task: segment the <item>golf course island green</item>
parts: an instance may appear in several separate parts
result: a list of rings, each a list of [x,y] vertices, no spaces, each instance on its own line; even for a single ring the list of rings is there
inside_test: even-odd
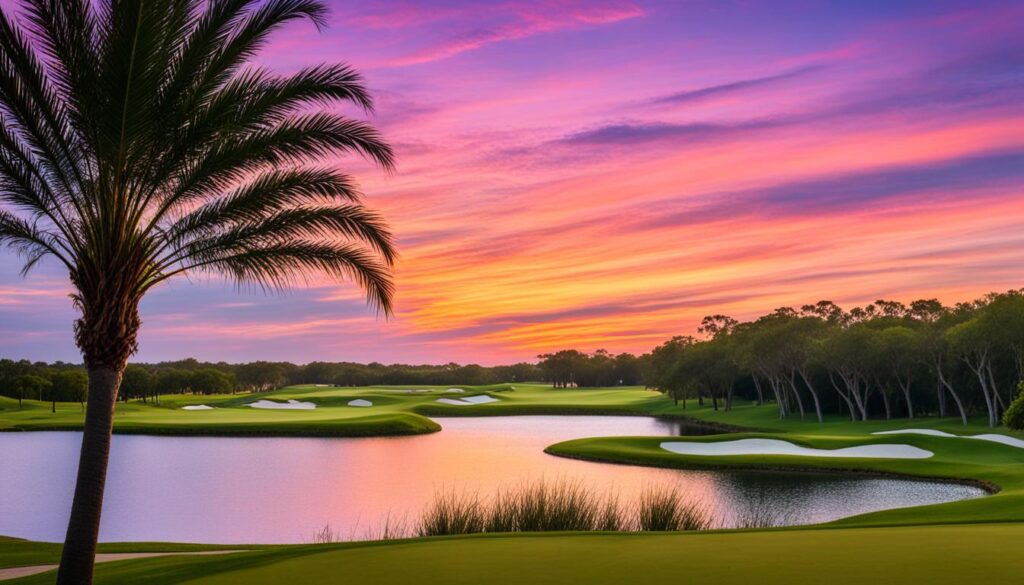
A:
[[[776,408],[738,402],[732,411],[677,406],[666,396],[640,388],[554,389],[533,383],[464,388],[457,394],[444,387],[391,387],[347,388],[300,386],[254,395],[161,397],[160,404],[119,403],[114,432],[192,435],[349,436],[433,432],[442,427],[428,417],[539,414],[624,414],[689,418],[720,430],[719,434],[679,437],[595,437],[554,444],[545,449],[551,455],[612,463],[687,469],[728,469],[873,475],[946,480],[984,487],[991,495],[941,504],[879,511],[812,526],[660,533],[544,533],[490,534],[325,544],[256,546],[244,544],[105,543],[99,553],[157,553],[161,556],[131,558],[111,557],[96,564],[97,584],[127,583],[212,585],[234,583],[427,583],[661,583],[675,579],[720,584],[816,584],[827,574],[832,584],[895,583],[947,584],[1016,582],[1024,572],[1024,558],[994,544],[1024,540],[1024,449],[1014,445],[1024,434],[988,428],[980,418],[965,426],[953,418],[853,422],[836,416],[821,423],[778,418]],[[926,454],[915,457],[843,457],[749,454],[682,454],[665,447],[675,444],[714,444],[749,440],[829,451],[869,446],[901,445]],[[49,403],[0,401],[0,429],[13,431],[72,430],[82,423],[78,404],[58,404],[54,415]],[[18,585],[52,583],[61,545],[0,537],[0,569],[34,567],[42,572],[3,582]],[[254,408],[248,405],[256,401],[313,403],[311,408]],[[1009,444],[969,437],[983,435],[1003,435]],[[875,434],[916,429],[914,434]],[[476,396],[491,397],[481,402],[464,400]],[[743,564],[729,560],[742,555]]]

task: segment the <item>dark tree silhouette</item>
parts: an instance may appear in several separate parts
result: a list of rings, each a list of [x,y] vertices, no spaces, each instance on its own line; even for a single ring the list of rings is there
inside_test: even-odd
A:
[[[347,102],[369,111],[373,105],[359,75],[346,65],[316,65],[287,76],[276,75],[249,63],[275,30],[288,22],[305,19],[320,27],[325,23],[325,6],[315,0],[37,0],[24,2],[18,15],[0,14],[0,243],[22,254],[25,272],[46,256],[56,258],[68,271],[80,317],[73,328],[89,377],[86,417],[75,494],[57,583],[79,585],[91,582],[116,397],[127,359],[136,351],[139,300],[155,286],[174,276],[201,271],[221,275],[245,287],[284,289],[318,272],[356,281],[376,308],[389,314],[394,290],[389,270],[396,254],[385,221],[363,206],[353,180],[330,165],[339,154],[356,152],[390,170],[394,153],[371,125],[340,115],[333,106]]]

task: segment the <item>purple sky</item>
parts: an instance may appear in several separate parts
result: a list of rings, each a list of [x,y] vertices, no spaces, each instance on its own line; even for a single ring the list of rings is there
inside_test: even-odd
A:
[[[1019,2],[659,2],[598,0],[586,2],[332,2],[331,26],[320,35],[306,22],[284,29],[258,63],[283,72],[320,61],[346,61],[363,71],[378,100],[376,122],[400,153],[398,173],[386,177],[358,159],[338,161],[359,176],[369,203],[387,216],[399,238],[397,317],[387,322],[372,315],[352,286],[323,281],[281,297],[241,292],[215,281],[176,281],[145,298],[139,360],[186,358],[238,361],[258,359],[497,363],[530,358],[543,351],[565,347],[642,352],[672,335],[690,333],[704,314],[727,313],[743,319],[780,307],[828,298],[844,304],[926,296],[955,301],[1024,285],[1024,6]],[[67,279],[52,262],[21,279],[16,256],[0,253],[0,357],[76,360]]]

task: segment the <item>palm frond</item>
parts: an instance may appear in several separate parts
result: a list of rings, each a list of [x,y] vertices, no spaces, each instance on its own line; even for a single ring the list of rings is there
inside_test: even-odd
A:
[[[391,171],[395,154],[371,124],[326,109],[345,102],[372,113],[373,101],[360,75],[348,65],[315,65],[290,75],[277,75],[249,64],[275,30],[302,18],[322,28],[326,21],[324,3],[313,0],[25,0],[21,22],[0,10],[0,203],[0,243],[21,253],[27,269],[53,254],[68,267],[83,320],[100,319],[111,302],[134,304],[153,284],[190,270],[220,272],[234,281],[279,289],[301,280],[306,269],[356,280],[372,303],[390,312],[393,289],[388,271],[397,258],[393,238],[381,216],[363,206],[356,182],[333,167],[344,154],[357,154]],[[116,323],[78,323],[79,341],[100,339]]]
[[[6,211],[0,209],[0,246],[6,246],[13,249],[26,260],[22,268],[22,275],[26,275],[40,259],[49,254],[53,255],[71,269],[71,262],[63,250],[59,238],[49,232],[40,229],[34,224],[17,217]]]
[[[267,289],[286,289],[299,282],[309,281],[310,271],[325,273],[329,276],[354,280],[365,291],[368,303],[388,315],[393,313],[394,284],[389,269],[378,261],[375,253],[353,244],[298,242],[282,242],[233,251],[224,251],[187,264],[154,280],[153,285],[180,272],[195,271],[226,275],[240,286],[255,286]]]
[[[172,264],[193,260],[201,261],[212,254],[249,249],[270,244],[304,241],[356,241],[367,245],[382,257],[384,264],[390,266],[396,257],[392,236],[380,216],[359,204],[319,207],[298,207],[263,215],[253,220],[234,224],[227,222],[221,225],[221,232],[202,238],[197,238],[182,246],[165,261],[168,267]]]
[[[211,147],[210,151],[190,166],[170,192],[162,197],[161,204],[153,219],[153,223],[162,220],[167,212],[179,206],[220,193],[254,173],[262,172],[268,168],[323,160],[329,156],[354,151],[361,153],[374,160],[387,170],[394,167],[394,153],[375,129],[367,123],[332,114],[317,113],[287,119],[271,128],[258,130],[238,136],[225,136]]]
[[[339,172],[325,169],[289,169],[279,171],[275,170],[263,174],[228,195],[199,207],[175,222],[166,230],[168,242],[177,242],[187,237],[200,236],[221,226],[242,222],[257,222],[270,213],[282,210],[290,206],[317,203],[359,202],[360,196],[356,187],[349,177]]]

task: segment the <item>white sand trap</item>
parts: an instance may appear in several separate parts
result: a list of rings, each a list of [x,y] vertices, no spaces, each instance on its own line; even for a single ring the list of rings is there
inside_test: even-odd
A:
[[[872,433],[876,435],[903,434],[915,434],[946,437],[983,440],[998,443],[1017,448],[1024,448],[1024,440],[1019,439],[1005,435],[997,434],[986,434],[963,436],[956,435],[943,431],[931,429],[902,429],[898,430],[886,431]]]
[[[899,459],[922,459],[932,457],[932,452],[909,445],[866,445],[829,450],[804,447],[786,441],[771,439],[742,439],[738,440],[706,443],[694,442],[662,442],[660,447],[674,453],[686,455],[716,456],[731,455],[790,455],[837,458],[876,458]]]
[[[964,438],[969,438],[995,442],[1018,448],[1024,448],[1024,440],[998,434],[982,434]]]
[[[359,407],[369,407],[373,405],[372,401],[361,399],[356,399],[348,402],[348,406]]]
[[[436,402],[453,405],[468,405],[498,402],[498,400],[488,395],[481,395],[477,396],[473,396],[460,399],[456,399],[442,398],[437,400]]]
[[[311,402],[301,402],[294,400],[289,400],[285,403],[276,402],[268,400],[260,400],[246,405],[250,407],[262,409],[316,409],[316,404]]]
[[[498,402],[498,400],[488,395],[478,395],[460,399],[466,402],[473,404],[478,404]]]
[[[956,435],[943,431],[931,429],[903,429],[899,430],[885,431],[871,433],[877,435],[906,434],[913,434],[946,437],[957,437]]]
[[[213,410],[214,407],[207,405],[187,405],[189,406],[184,406],[180,409],[185,410],[195,411],[202,410]]]
[[[447,393],[464,393],[465,391],[464,389],[458,388],[450,388],[445,391]]]

